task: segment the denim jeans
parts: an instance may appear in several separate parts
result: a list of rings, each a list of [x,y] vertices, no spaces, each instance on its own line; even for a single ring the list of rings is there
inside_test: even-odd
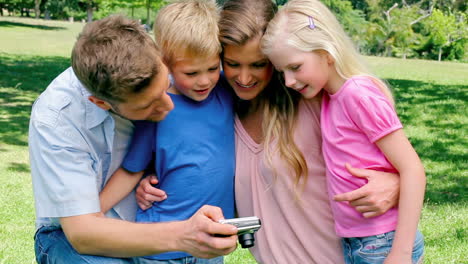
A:
[[[79,254],[71,245],[66,238],[61,228],[55,227],[49,227],[45,226],[40,228],[36,233],[35,238],[35,248],[36,260],[38,264],[116,264],[128,264],[135,263],[135,259],[131,258],[114,258]]]
[[[382,264],[390,252],[394,238],[395,231],[391,231],[380,235],[356,238],[342,238],[342,244],[344,252],[345,264]],[[418,264],[422,262],[424,251],[424,240],[422,234],[417,230],[414,246],[413,244],[412,261],[413,264]]]
[[[203,259],[192,257],[185,257],[183,258],[167,260],[159,260],[143,258],[138,258],[135,263],[138,264],[223,264],[223,257],[219,257],[210,259]]]

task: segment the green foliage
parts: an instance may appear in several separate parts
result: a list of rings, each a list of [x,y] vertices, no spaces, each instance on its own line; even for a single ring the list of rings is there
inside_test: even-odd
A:
[[[335,14],[353,41],[360,52],[366,55],[393,56],[404,58],[421,58],[430,59],[468,61],[467,30],[466,12],[467,0],[407,0],[403,1],[389,0],[322,0]],[[120,13],[132,18],[138,19],[151,27],[158,10],[170,0],[36,0],[41,2],[41,11],[50,15],[52,19],[64,20],[73,17],[78,21],[87,18],[87,4],[91,2],[94,19],[100,19],[114,13]],[[28,15],[29,10],[34,8],[34,0],[0,0],[0,10],[9,10],[15,14]],[[273,0],[280,6],[285,4],[288,0]],[[217,0],[218,4],[222,5],[227,0]]]
[[[468,31],[466,20],[466,13],[445,13],[438,9],[434,9],[432,15],[424,25],[423,29],[429,36],[427,45],[431,47],[432,52],[430,52],[432,59],[436,54],[438,61],[442,59],[443,54],[447,54],[446,58],[453,59],[463,59],[466,54],[466,46]]]
[[[366,48],[368,39],[365,37],[368,26],[368,24],[364,17],[362,10],[353,9],[351,2],[347,1],[324,0],[323,3],[329,7],[331,11],[335,14],[337,18],[354,42],[359,50],[362,50]]]

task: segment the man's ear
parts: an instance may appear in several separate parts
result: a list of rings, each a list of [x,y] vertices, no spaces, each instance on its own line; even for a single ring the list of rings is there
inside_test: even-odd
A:
[[[94,96],[90,96],[89,95],[88,100],[96,105],[100,108],[107,111],[108,110],[112,108],[112,107],[108,102],[98,98]]]

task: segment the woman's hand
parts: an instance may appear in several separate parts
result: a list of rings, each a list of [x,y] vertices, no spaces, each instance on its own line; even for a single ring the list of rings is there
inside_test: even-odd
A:
[[[136,190],[136,197],[137,203],[142,210],[146,210],[152,206],[153,202],[157,202],[165,200],[168,197],[164,191],[153,186],[158,183],[158,179],[157,179],[156,175],[149,175],[142,179],[139,184]]]
[[[371,170],[354,168],[347,164],[346,167],[353,176],[364,178],[368,179],[368,183],[360,188],[346,193],[339,194],[334,197],[334,201],[348,201],[350,205],[354,207],[358,212],[362,213],[365,218],[375,217],[381,215],[386,212],[391,208],[397,205],[399,196],[400,182],[399,175],[397,174]]]

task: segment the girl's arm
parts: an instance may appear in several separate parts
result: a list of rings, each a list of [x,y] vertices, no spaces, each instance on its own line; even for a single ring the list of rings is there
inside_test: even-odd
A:
[[[104,188],[100,193],[101,212],[105,213],[109,210],[129,194],[137,184],[143,175],[143,171],[134,173],[126,170],[120,167],[111,177],[107,183]]]
[[[381,149],[385,156],[400,173],[400,192],[399,203],[398,222],[395,237],[390,254],[384,264],[395,263],[411,263],[411,259],[413,246],[423,203],[426,181],[424,168],[416,152],[402,130],[400,129],[376,141],[377,146]]]

